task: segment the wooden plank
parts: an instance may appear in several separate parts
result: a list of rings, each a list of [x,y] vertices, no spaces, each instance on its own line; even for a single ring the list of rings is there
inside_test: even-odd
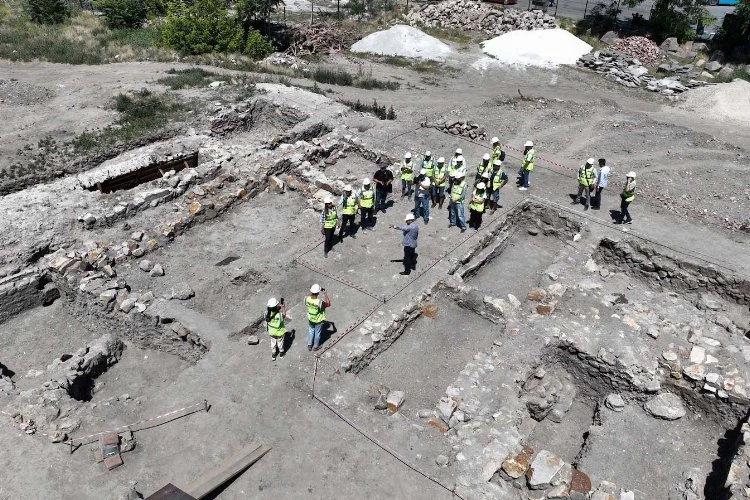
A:
[[[238,476],[267,453],[271,449],[263,445],[255,444],[251,444],[241,449],[231,456],[223,461],[207,473],[197,478],[182,490],[199,500],[203,499],[216,489]]]

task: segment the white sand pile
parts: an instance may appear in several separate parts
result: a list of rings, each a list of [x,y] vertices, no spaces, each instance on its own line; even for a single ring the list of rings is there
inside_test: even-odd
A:
[[[530,31],[522,30],[508,32],[481,44],[484,52],[496,58],[499,63],[507,65],[524,67],[529,66],[548,68],[553,68],[563,64],[575,64],[580,57],[590,51],[592,47],[572,34],[562,29],[550,29],[548,30],[534,30]]]
[[[706,117],[721,120],[733,120],[746,126],[750,127],[750,82],[738,79],[728,83],[696,88],[685,93],[686,99],[678,107]]]
[[[384,55],[388,55],[444,61],[451,51],[449,46],[437,39],[415,28],[404,25],[396,25],[389,29],[373,33],[352,45],[351,52],[363,52]]]

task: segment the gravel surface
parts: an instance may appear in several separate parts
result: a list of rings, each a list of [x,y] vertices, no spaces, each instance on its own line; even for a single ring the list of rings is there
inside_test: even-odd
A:
[[[740,123],[746,127],[750,126],[750,82],[738,79],[730,83],[696,89],[687,94],[686,101],[679,106],[683,109],[704,115],[711,115],[717,118],[732,120]]]
[[[0,103],[11,105],[25,106],[43,103],[54,97],[55,93],[49,89],[26,83],[13,79],[10,80],[0,79]]]

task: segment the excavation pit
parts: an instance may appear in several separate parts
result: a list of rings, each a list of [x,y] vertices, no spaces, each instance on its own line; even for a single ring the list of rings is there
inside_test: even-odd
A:
[[[111,193],[117,191],[131,189],[145,183],[161,178],[169,171],[179,172],[187,168],[195,168],[198,164],[199,159],[197,151],[190,154],[184,155],[165,161],[153,163],[139,169],[109,178],[107,178],[87,188],[90,191],[98,191],[102,193]]]

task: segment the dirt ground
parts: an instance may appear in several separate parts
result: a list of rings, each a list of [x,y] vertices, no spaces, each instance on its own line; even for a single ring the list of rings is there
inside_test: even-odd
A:
[[[137,434],[136,450],[123,454],[125,465],[110,472],[94,461],[91,444],[70,455],[67,445],[50,443],[49,430],[27,436],[4,410],[0,421],[0,500],[33,499],[123,498],[132,484],[145,497],[169,482],[183,486],[247,442],[259,441],[272,451],[213,498],[456,498],[518,498],[516,489],[493,474],[480,487],[471,482],[482,470],[487,453],[517,453],[523,443],[554,450],[567,462],[576,461],[598,482],[608,480],[644,493],[637,498],[660,498],[689,466],[664,459],[670,452],[707,476],[719,436],[736,422],[718,423],[718,416],[692,407],[685,421],[654,421],[633,394],[624,413],[607,414],[597,425],[586,452],[577,458],[600,394],[577,401],[562,424],[530,421],[520,388],[563,332],[597,354],[600,344],[655,371],[656,360],[663,351],[686,349],[690,320],[708,333],[707,315],[693,307],[693,298],[654,292],[646,280],[628,284],[624,269],[597,287],[583,287],[585,265],[602,237],[635,238],[655,248],[665,248],[746,277],[750,274],[750,130],[728,125],[718,117],[696,117],[645,91],[624,89],[576,68],[478,71],[470,68],[479,51],[459,52],[448,64],[454,69],[428,73],[341,55],[325,57],[321,63],[400,82],[396,92],[321,85],[329,98],[393,106],[398,119],[386,122],[353,111],[326,118],[334,126],[348,125],[353,143],[393,158],[430,149],[437,158],[462,147],[471,172],[489,146],[422,125],[457,120],[477,123],[508,145],[506,167],[512,181],[502,190],[501,211],[485,216],[484,231],[463,234],[448,226],[446,210],[433,209],[429,225],[420,222],[418,273],[402,277],[400,233],[392,229],[414,205],[396,190],[391,208],[378,215],[376,228],[336,245],[328,260],[322,257],[317,206],[306,192],[265,190],[195,224],[146,255],[164,266],[165,276],[153,277],[133,258],[117,261],[116,270],[134,296],[153,292],[150,321],[163,328],[176,321],[210,345],[196,362],[127,341],[121,360],[98,377],[91,401],[79,403],[76,437],[139,421],[207,399],[212,408]],[[0,78],[22,85],[26,92],[0,101],[0,170],[32,153],[39,140],[49,135],[62,143],[80,132],[110,124],[116,115],[108,106],[115,94],[142,89],[166,90],[153,82],[178,64],[144,62],[94,66],[0,62]],[[48,202],[43,221],[34,222],[31,188],[3,197],[10,237],[0,248],[4,276],[44,263],[27,257],[41,236],[70,251],[94,240],[115,247],[137,230],[161,234],[169,217],[182,216],[199,195],[182,195],[87,229],[77,219],[83,212],[129,200],[144,187],[109,195],[65,193],[58,211]],[[343,367],[353,353],[376,352],[382,339],[361,324],[363,315],[375,326],[389,324],[452,269],[466,263],[466,252],[498,240],[481,238],[522,203],[536,200],[582,224],[578,238],[530,234],[521,226],[500,253],[464,283],[489,299],[515,296],[525,304],[498,324],[434,291],[439,315],[415,319],[356,376]],[[43,385],[47,365],[104,334],[137,327],[132,314],[106,323],[93,316],[74,316],[75,304],[63,298],[50,306],[27,309],[0,325],[0,362],[11,370],[17,393]],[[269,129],[241,131],[205,142],[200,153],[227,153],[236,164],[232,176],[268,177],[277,154],[296,155],[293,144],[280,152],[263,143],[290,131]],[[476,381],[465,388],[486,408],[464,431],[441,433],[417,414],[433,410],[440,397],[462,377]],[[318,362],[308,350],[303,296],[315,281],[326,287],[333,301],[329,315],[333,331]],[[614,170],[600,211],[572,204],[577,167],[589,157],[605,157]],[[254,327],[270,296],[286,298],[289,309],[287,354],[272,363],[266,332]],[[561,300],[559,316],[538,317],[524,299],[531,288],[550,285],[553,268],[574,294]],[[686,328],[655,339],[623,328],[620,314],[656,316],[661,306]],[[376,164],[348,150],[335,163],[317,165],[330,180],[372,178]],[[747,379],[750,353],[745,336],[723,332],[716,356]],[[638,171],[638,195],[631,207],[633,225],[612,225],[625,172]],[[540,157],[526,193],[513,186],[521,145],[531,138]],[[407,393],[403,408],[394,414],[374,410],[367,390],[381,384]],[[313,93],[279,93],[279,99],[321,115],[334,104]],[[624,310],[600,305],[606,293],[623,293],[643,307]],[[189,90],[190,98],[207,102],[221,99],[222,88]],[[161,300],[186,285],[195,293],[190,300]],[[209,135],[205,115],[183,132]],[[652,445],[656,435],[660,440],[642,466],[637,450]],[[11,396],[0,393],[0,410],[11,407]],[[299,147],[305,151],[326,140],[314,138]],[[248,332],[260,336],[260,345],[248,345]],[[313,389],[339,414],[312,398]],[[651,428],[634,441],[633,428]],[[447,467],[435,462],[438,455],[449,457]],[[750,317],[739,305],[738,323]]]

